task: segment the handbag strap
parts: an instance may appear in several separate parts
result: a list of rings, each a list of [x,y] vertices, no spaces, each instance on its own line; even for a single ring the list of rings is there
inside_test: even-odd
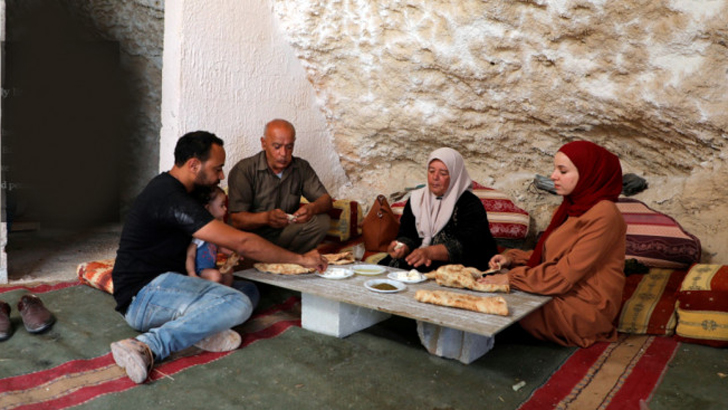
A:
[[[382,210],[387,204],[388,206],[385,195],[379,194],[376,199],[378,201],[379,205],[378,209],[377,210],[376,215],[379,219],[383,218],[384,214]]]

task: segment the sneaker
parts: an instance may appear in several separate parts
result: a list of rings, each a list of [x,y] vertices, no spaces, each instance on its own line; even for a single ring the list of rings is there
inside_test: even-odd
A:
[[[9,317],[10,315],[11,309],[9,304],[3,301],[0,301],[0,341],[8,339],[12,334],[12,324]]]
[[[40,333],[48,329],[55,322],[55,318],[45,306],[38,296],[31,294],[27,294],[22,296],[17,306],[26,330],[31,333]]]
[[[145,343],[133,338],[130,338],[115,342],[110,345],[112,355],[117,365],[125,370],[128,377],[134,382],[138,384],[143,383],[147,378],[153,366],[153,355],[150,349]]]
[[[194,344],[194,346],[206,351],[215,352],[225,352],[235,350],[240,346],[242,339],[238,333],[229,329],[209,336]]]

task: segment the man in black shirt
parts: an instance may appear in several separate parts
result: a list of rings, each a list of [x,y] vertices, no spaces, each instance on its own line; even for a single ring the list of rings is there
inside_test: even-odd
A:
[[[127,216],[122,235],[112,276],[117,309],[133,328],[143,333],[134,338],[118,341],[111,344],[111,351],[116,362],[134,382],[141,383],[146,380],[155,360],[162,360],[172,353],[193,345],[208,351],[229,351],[237,348],[241,341],[240,335],[229,329],[242,323],[250,317],[253,307],[249,297],[227,286],[186,275],[185,262],[187,249],[193,237],[231,249],[243,256],[266,262],[295,263],[322,271],[326,269],[327,263],[316,250],[300,255],[280,248],[253,234],[237,230],[215,219],[190,193],[197,187],[216,186],[224,177],[225,153],[222,140],[208,132],[199,131],[185,134],[178,142],[175,149],[175,163],[172,169],[155,177],[137,198]]]

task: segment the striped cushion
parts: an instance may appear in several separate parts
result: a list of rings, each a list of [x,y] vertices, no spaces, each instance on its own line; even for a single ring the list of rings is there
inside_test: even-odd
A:
[[[332,209],[328,213],[330,217],[330,227],[327,232],[327,236],[342,242],[347,241],[352,238],[356,238],[362,234],[362,225],[364,217],[361,206],[357,201],[343,200],[334,200]]]
[[[103,260],[82,263],[77,268],[77,273],[79,280],[81,283],[109,293],[113,295],[113,283],[111,275],[114,265],[115,259],[107,259]]]
[[[332,208],[328,212],[330,219],[330,225],[326,235],[326,239],[340,242],[344,242],[362,235],[362,225],[364,217],[361,206],[357,201],[347,200],[342,200],[332,200]],[[301,205],[309,203],[303,195],[300,200]]]
[[[720,265],[696,264],[691,268],[683,282],[678,295],[676,338],[682,341],[704,344],[717,347],[723,347],[728,346],[728,266]]]
[[[688,271],[683,270],[677,270],[653,268],[646,274],[638,274],[627,276],[622,299],[622,308],[618,318],[617,330],[624,333],[660,335],[673,335],[677,322],[675,311],[678,290]]]
[[[501,239],[525,239],[528,233],[530,218],[528,212],[518,207],[509,199],[507,195],[500,191],[480,185],[476,182],[473,182],[473,192],[481,201],[486,211],[489,223],[490,231],[494,238]],[[399,219],[400,219],[407,201],[394,202],[391,206],[392,210]]]
[[[616,205],[621,212],[627,225],[626,252],[626,259],[635,259],[647,266],[652,267],[678,269],[686,269],[691,265],[700,261],[701,253],[701,246],[698,238],[684,230],[673,218],[653,210],[638,200],[624,198],[620,198]]]

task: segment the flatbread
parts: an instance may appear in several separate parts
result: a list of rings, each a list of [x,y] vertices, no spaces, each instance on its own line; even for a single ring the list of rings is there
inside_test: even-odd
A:
[[[295,264],[279,263],[255,263],[253,266],[259,271],[264,272],[283,275],[296,275],[310,273],[314,272],[315,269],[311,268],[306,268],[300,265]]]
[[[351,251],[344,252],[332,254],[323,254],[322,256],[327,259],[328,263],[331,265],[342,265],[354,263],[355,259]]]
[[[438,291],[418,290],[415,294],[415,299],[421,302],[426,303],[463,309],[484,313],[505,316],[509,314],[506,300],[502,297],[498,296],[493,297],[469,295],[447,291]]]
[[[463,288],[483,292],[493,292],[510,293],[510,285],[501,285],[478,283],[476,279],[482,277],[482,272],[475,268],[452,264],[442,266],[435,271],[424,275],[430,279],[435,279],[438,285],[447,287],[458,288]]]
[[[232,273],[233,269],[237,264],[240,259],[240,255],[236,254],[238,253],[233,252],[232,254],[228,256],[228,257],[220,268],[219,270],[221,274],[228,274]]]

